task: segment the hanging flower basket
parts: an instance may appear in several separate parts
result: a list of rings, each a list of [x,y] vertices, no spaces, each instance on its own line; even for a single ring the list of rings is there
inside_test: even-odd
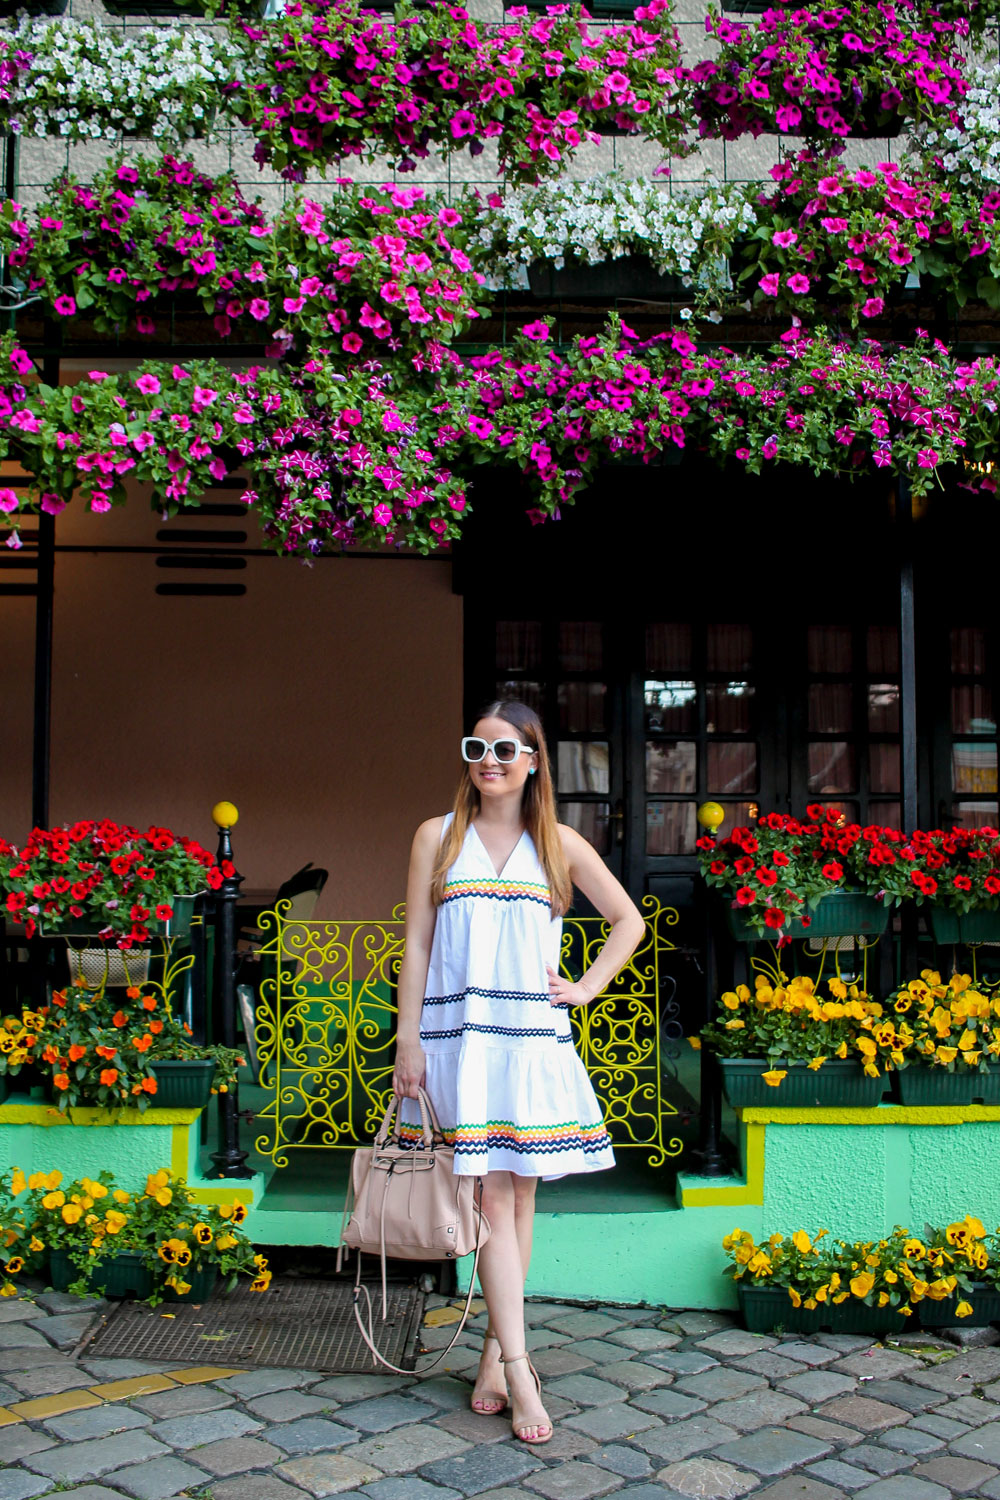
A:
[[[155,1107],[162,1108],[204,1109],[210,1103],[215,1064],[212,1059],[187,1061],[158,1059],[149,1064],[149,1071],[155,1076],[157,1083]]]
[[[924,1299],[919,1306],[920,1326],[927,1328],[966,1326],[982,1327],[1000,1321],[1000,1289],[992,1283],[978,1282],[973,1284],[968,1294],[958,1294],[942,1300]],[[972,1313],[962,1317],[957,1317],[956,1308],[962,1300],[972,1305]]]
[[[971,1104],[978,1091],[980,1075],[968,1070],[964,1073],[949,1073],[945,1067],[926,1067],[915,1065],[899,1070],[895,1075],[900,1104],[911,1106],[965,1106]]]
[[[973,910],[960,915],[954,911],[938,906],[931,906],[928,911],[930,928],[935,942],[942,945],[964,944],[1000,941],[1000,910]]]
[[[796,938],[831,938],[861,935],[873,937],[885,932],[888,921],[888,908],[874,897],[851,891],[838,891],[822,896],[818,904],[809,914],[810,920],[807,927],[799,920],[790,920],[781,930],[783,934]],[[773,940],[779,935],[775,930],[760,935],[740,908],[731,907],[726,910],[730,931],[740,941],[753,943]]]
[[[884,1076],[872,1078],[865,1074],[861,1063],[852,1059],[831,1059],[815,1070],[802,1063],[787,1064],[766,1058],[720,1058],[718,1063],[722,1073],[724,1095],[733,1108],[765,1107],[816,1108],[841,1107],[873,1108],[879,1104],[886,1086]],[[773,1069],[784,1071],[786,1075],[777,1086],[766,1083],[763,1075]]]
[[[677,299],[693,295],[680,277],[660,273],[647,256],[627,255],[593,265],[567,265],[559,269],[544,261],[536,261],[529,265],[527,271],[529,286],[534,296],[546,298],[566,297],[605,298],[623,297],[640,298]]]
[[[88,989],[128,987],[144,984],[147,980],[151,957],[151,948],[134,948],[124,951],[111,944],[102,944],[96,934],[66,935],[67,952],[71,979],[74,983],[81,979]]]
[[[142,1256],[136,1252],[126,1251],[100,1260],[88,1276],[88,1284],[94,1288],[103,1287],[106,1295],[110,1297],[145,1299],[152,1294],[154,1287],[153,1275],[143,1263]],[[80,1279],[80,1273],[67,1252],[62,1250],[52,1250],[50,1258],[50,1282],[55,1291],[66,1291],[70,1284]]]

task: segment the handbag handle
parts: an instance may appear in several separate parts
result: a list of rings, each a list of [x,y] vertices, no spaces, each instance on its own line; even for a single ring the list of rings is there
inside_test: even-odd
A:
[[[444,1137],[434,1107],[429,1096],[423,1088],[418,1086],[416,1099],[421,1114],[422,1145],[426,1148],[431,1148],[436,1138],[443,1141]],[[379,1148],[387,1144],[391,1133],[398,1141],[400,1133],[399,1108],[405,1096],[394,1093],[391,1097],[375,1139],[375,1147]]]

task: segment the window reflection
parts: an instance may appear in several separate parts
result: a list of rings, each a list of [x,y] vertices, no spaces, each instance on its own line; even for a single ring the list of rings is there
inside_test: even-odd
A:
[[[996,725],[992,703],[992,692],[990,688],[979,684],[954,685],[951,692],[951,722],[953,733],[980,735],[996,735]]]
[[[952,672],[959,675],[982,676],[986,674],[986,649],[985,632],[979,628],[958,627],[951,630],[950,634],[951,650],[951,666]]]
[[[679,732],[690,731],[696,729],[696,685],[693,680],[647,680],[644,685],[645,723],[647,731]]]
[[[592,844],[599,854],[606,855],[611,849],[610,803],[600,802],[586,802],[560,801],[558,811],[560,820],[577,831]]]
[[[558,779],[557,788],[560,793],[586,792],[605,793],[609,792],[609,744],[602,741],[559,741],[557,748]]]
[[[869,820],[895,830],[901,830],[902,824],[901,803],[888,801],[871,803],[869,807]]]
[[[899,671],[899,636],[897,627],[889,625],[870,625],[867,634],[867,664],[869,674],[873,676],[892,675]]]
[[[973,742],[969,743],[954,743],[952,747],[952,790],[959,793],[995,794],[997,790],[997,743]]]
[[[891,683],[870,683],[868,687],[868,725],[871,733],[898,733],[899,727],[900,687]]]
[[[646,670],[651,674],[666,676],[689,673],[693,664],[692,629],[690,624],[674,624],[652,623],[646,626]]]
[[[696,802],[648,802],[646,812],[646,853],[653,855],[690,854],[694,852],[697,835]]]
[[[569,682],[559,684],[557,692],[561,730],[573,733],[583,733],[605,730],[605,711],[606,684],[595,682]]]
[[[565,671],[599,671],[603,663],[603,630],[601,624],[594,622],[561,622],[559,626],[558,650],[560,667]]]
[[[988,802],[979,801],[974,803],[956,802],[951,809],[954,823],[966,828],[997,827],[998,821],[998,805],[996,801]]]
[[[852,634],[850,626],[809,626],[807,641],[808,667],[809,673],[850,673],[852,669]]]
[[[750,731],[751,704],[754,694],[754,685],[744,681],[711,682],[706,685],[706,733],[745,733]]]
[[[696,744],[692,741],[646,741],[646,790],[652,792],[694,793],[697,789],[696,770]]]
[[[498,621],[496,628],[496,665],[498,674],[511,673],[539,674],[542,658],[541,625],[539,621]]]
[[[853,726],[853,689],[849,683],[811,683],[808,692],[808,728],[813,733],[831,733],[850,732]]]
[[[542,686],[539,682],[518,679],[496,681],[496,696],[498,700],[505,699],[523,702],[541,716],[543,712],[543,697]]]
[[[707,631],[707,666],[709,671],[743,673],[750,669],[752,653],[752,632],[750,627],[745,625],[709,625]]]
[[[757,745],[753,742],[726,742],[722,743],[710,743],[707,748],[707,788],[709,795],[724,795],[755,790],[757,785]]]
[[[855,790],[857,784],[854,746],[846,741],[810,742],[808,749],[808,791],[821,795]]]
[[[875,793],[899,793],[901,789],[900,770],[900,748],[898,744],[876,743],[869,745],[869,772],[870,792]]]

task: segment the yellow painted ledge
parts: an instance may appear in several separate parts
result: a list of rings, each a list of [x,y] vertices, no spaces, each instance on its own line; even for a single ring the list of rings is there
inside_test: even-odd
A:
[[[765,1147],[765,1124],[748,1122],[744,1111],[746,1166],[746,1183],[721,1183],[717,1186],[704,1185],[687,1186],[683,1175],[678,1180],[680,1202],[682,1209],[713,1206],[759,1205],[763,1203]],[[707,1184],[710,1179],[695,1179],[701,1184]]]
[[[170,1127],[178,1125],[188,1126],[197,1120],[202,1112],[198,1109],[161,1109],[151,1108],[144,1112],[136,1110],[111,1110],[77,1107],[63,1113],[53,1104],[5,1103],[0,1106],[0,1124],[28,1125],[46,1127],[70,1125],[85,1126],[151,1126]]]
[[[828,1108],[824,1109],[765,1107],[742,1108],[736,1112],[747,1127],[770,1124],[833,1125],[914,1125],[934,1126],[973,1123],[1000,1122],[1000,1106],[969,1105],[965,1106],[904,1106],[887,1105],[871,1108]]]

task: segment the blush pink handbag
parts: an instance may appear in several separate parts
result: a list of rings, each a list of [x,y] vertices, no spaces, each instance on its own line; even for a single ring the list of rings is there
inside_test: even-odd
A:
[[[450,1351],[465,1325],[471,1304],[480,1251],[491,1235],[491,1226],[477,1199],[482,1179],[454,1173],[454,1149],[446,1143],[430,1099],[422,1088],[417,1096],[421,1117],[421,1140],[413,1146],[401,1141],[399,1115],[400,1096],[393,1095],[372,1145],[355,1150],[341,1236],[341,1251],[352,1250],[380,1256],[383,1320],[387,1313],[386,1258],[423,1261],[453,1260],[471,1254],[475,1255],[463,1314],[452,1341],[426,1369],[433,1368]],[[376,1360],[399,1373],[414,1373],[398,1369],[382,1356],[375,1345],[370,1294],[361,1281],[361,1257],[359,1253],[355,1282],[354,1311],[362,1335]],[[360,1302],[362,1295],[367,1302],[367,1328],[361,1314]]]

